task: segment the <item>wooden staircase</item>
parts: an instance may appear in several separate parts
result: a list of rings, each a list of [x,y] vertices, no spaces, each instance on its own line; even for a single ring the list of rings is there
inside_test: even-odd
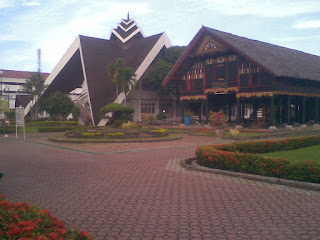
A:
[[[248,128],[265,128],[269,126],[270,116],[270,110],[269,106],[265,106],[256,110],[256,114],[253,112],[250,117],[250,118],[245,120],[245,126]]]

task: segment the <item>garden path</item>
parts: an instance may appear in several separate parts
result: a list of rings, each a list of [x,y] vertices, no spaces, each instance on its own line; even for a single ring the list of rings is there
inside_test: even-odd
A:
[[[65,221],[70,227],[87,230],[97,239],[319,239],[320,233],[319,225],[320,219],[320,196],[318,192],[218,175],[187,170],[180,165],[180,159],[194,156],[195,145],[215,143],[222,143],[221,139],[195,136],[176,141],[155,143],[101,144],[78,145],[70,144],[57,145],[49,143],[45,140],[48,134],[29,135],[26,142],[0,138],[0,169],[6,173],[0,184],[0,194],[5,194],[9,201],[24,201],[50,210],[55,215]]]

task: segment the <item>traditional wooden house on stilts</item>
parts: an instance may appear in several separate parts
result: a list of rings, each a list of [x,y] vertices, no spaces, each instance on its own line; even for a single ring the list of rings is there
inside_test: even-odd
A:
[[[229,121],[246,126],[253,125],[268,127],[284,123],[290,125],[294,123],[304,124],[309,123],[318,123],[320,119],[319,112],[320,84],[320,57],[302,52],[234,35],[209,28],[203,26],[190,43],[185,52],[177,62],[164,81],[162,85],[179,87],[180,99],[184,107],[186,103],[193,105],[194,109],[198,109],[199,118],[201,122],[201,116],[205,116],[207,123],[209,111],[223,111]]]

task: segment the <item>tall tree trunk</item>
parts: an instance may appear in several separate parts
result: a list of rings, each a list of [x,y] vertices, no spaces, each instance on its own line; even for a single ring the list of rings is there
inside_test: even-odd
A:
[[[119,96],[118,91],[118,84],[116,84],[116,103],[118,103],[118,94]]]

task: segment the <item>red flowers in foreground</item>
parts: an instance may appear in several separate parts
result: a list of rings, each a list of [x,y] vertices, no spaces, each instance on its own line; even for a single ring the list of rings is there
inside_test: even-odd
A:
[[[88,232],[76,230],[77,231],[72,231],[66,228],[63,222],[59,219],[53,216],[49,211],[45,209],[41,210],[35,207],[31,206],[26,203],[10,203],[9,201],[5,201],[3,195],[0,195],[0,239],[7,239],[30,240],[62,240],[66,239],[85,240],[92,240]]]
[[[275,177],[308,182],[320,183],[320,164],[312,161],[300,161],[292,163],[284,159],[274,159],[271,157],[265,157],[256,153],[261,153],[285,150],[290,150],[320,144],[320,135],[318,136],[314,136],[294,138],[283,140],[278,140],[258,141],[234,143],[222,145],[215,145],[198,147],[196,150],[196,154],[199,164],[207,167],[234,171],[266,176]]]

